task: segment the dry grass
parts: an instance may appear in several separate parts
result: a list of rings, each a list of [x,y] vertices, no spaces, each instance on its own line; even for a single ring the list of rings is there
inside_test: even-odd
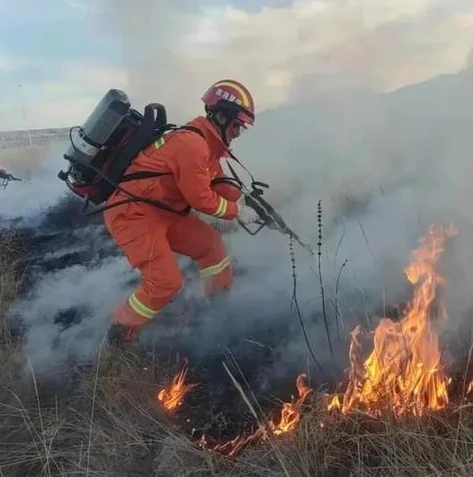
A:
[[[328,475],[333,476],[399,477],[404,476],[473,476],[473,413],[465,409],[463,413],[446,411],[421,419],[410,418],[400,422],[393,419],[374,419],[361,413],[355,413],[349,416],[328,414],[321,399],[304,418],[294,439],[290,440],[285,450],[294,469],[291,475],[316,476]]]
[[[7,232],[0,240],[0,343],[11,340],[10,329],[5,318],[6,312],[10,303],[14,300],[18,293],[21,282],[21,268],[19,258],[22,252],[22,243],[15,232]]]
[[[37,380],[21,351],[21,343],[11,337],[4,319],[6,309],[18,289],[20,277],[15,257],[18,251],[11,236],[1,247],[2,280],[1,307],[0,424],[0,477],[50,476],[129,477],[133,476],[176,477],[233,476],[237,477],[266,476],[314,477],[319,476],[387,477],[436,476],[466,477],[473,475],[473,409],[467,406],[448,410],[421,420],[409,419],[401,423],[390,419],[376,420],[361,414],[346,416],[327,413],[323,396],[314,396],[296,432],[250,448],[235,462],[199,449],[162,412],[156,400],[156,382],[162,380],[165,372],[150,356],[137,356],[102,347],[95,368],[65,370],[64,376],[55,381]]]
[[[208,476],[212,475],[253,476],[448,476],[470,476],[473,472],[473,434],[471,428],[472,413],[466,411],[461,418],[444,415],[422,421],[413,420],[399,425],[388,421],[373,421],[362,415],[347,417],[333,416],[328,418],[320,402],[312,406],[295,434],[274,440],[275,448],[265,444],[250,449],[235,463],[199,450],[185,437],[174,431],[155,403],[155,385],[142,370],[142,365],[136,357],[110,356],[103,358],[101,369],[83,372],[73,395],[68,397],[35,386],[31,379],[26,379],[9,389],[2,388],[0,411],[3,432],[0,441],[0,468],[4,475],[15,477],[28,475],[43,476],[75,475],[106,476]]]

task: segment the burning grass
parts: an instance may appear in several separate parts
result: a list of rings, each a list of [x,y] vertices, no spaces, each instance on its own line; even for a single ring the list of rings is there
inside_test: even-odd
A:
[[[166,411],[171,413],[181,406],[185,397],[192,389],[196,387],[196,384],[187,384],[185,381],[188,370],[188,363],[186,362],[184,366],[178,374],[173,377],[172,381],[168,386],[164,386],[158,393],[158,399]]]
[[[252,425],[230,438],[217,438],[211,435],[190,433],[186,404],[203,385],[196,377],[191,363],[174,361],[165,366],[151,353],[136,354],[103,347],[95,365],[80,369],[66,368],[58,381],[35,376],[16,343],[8,337],[8,325],[2,327],[2,364],[0,378],[0,476],[163,476],[332,476],[398,477],[403,476],[473,476],[473,405],[466,399],[471,390],[467,372],[460,381],[450,378],[442,363],[436,326],[444,317],[439,292],[446,282],[437,269],[437,262],[454,230],[450,228],[433,228],[414,252],[406,275],[413,285],[413,297],[398,321],[381,320],[365,352],[359,327],[353,331],[348,374],[343,393],[326,393],[310,385],[305,374],[293,377],[293,398],[282,402],[274,402],[269,413],[261,408],[227,367],[227,377],[248,410]],[[9,251],[2,273],[10,291],[3,293],[2,317],[18,287],[14,256]]]
[[[137,356],[105,353],[100,368],[80,372],[73,396],[65,396],[51,386],[36,385],[29,379],[20,387],[18,383],[7,391],[2,387],[0,413],[3,431],[0,448],[0,468],[3,474],[14,477],[28,475],[42,476],[79,475],[102,476],[256,476],[414,476],[440,475],[472,476],[473,412],[469,407],[453,407],[417,418],[412,416],[400,421],[391,417],[376,418],[356,412],[345,415],[326,411],[326,397],[314,395],[306,405],[300,421],[292,432],[251,443],[236,460],[202,448],[179,430],[155,402],[156,385],[150,369]]]
[[[359,325],[351,333],[350,358],[350,371],[348,385],[341,404],[337,394],[329,406],[332,408],[340,408],[345,413],[351,409],[356,408],[377,414],[386,412],[386,408],[391,409],[398,415],[409,413],[420,416],[427,410],[437,410],[446,406],[449,400],[447,389],[449,383],[449,379],[441,361],[441,352],[438,333],[439,321],[445,319],[445,309],[439,292],[446,282],[445,278],[438,272],[437,263],[445,249],[446,242],[458,232],[452,227],[432,227],[422,240],[420,246],[412,253],[411,262],[405,270],[406,277],[414,285],[414,294],[401,319],[396,322],[387,318],[382,318],[373,333],[373,350],[365,361],[361,360],[362,350]]]

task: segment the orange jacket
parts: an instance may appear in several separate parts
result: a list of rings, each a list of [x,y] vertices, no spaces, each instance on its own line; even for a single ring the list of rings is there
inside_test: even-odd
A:
[[[182,210],[189,206],[200,212],[220,218],[231,220],[236,218],[238,210],[236,201],[240,196],[239,192],[230,191],[226,198],[214,191],[223,189],[211,187],[211,179],[225,176],[219,161],[228,149],[208,119],[204,117],[198,117],[185,125],[198,128],[203,134],[205,139],[195,132],[184,130],[172,131],[139,153],[124,174],[130,174],[142,171],[164,172],[168,175],[124,182],[121,187],[134,195],[155,200],[162,202],[176,210]],[[115,191],[107,201],[107,206],[129,197],[119,191]]]

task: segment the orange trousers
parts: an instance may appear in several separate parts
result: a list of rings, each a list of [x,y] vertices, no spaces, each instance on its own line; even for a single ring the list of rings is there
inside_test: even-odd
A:
[[[128,326],[139,326],[148,322],[168,304],[182,287],[182,278],[178,262],[174,253],[186,255],[196,261],[198,265],[206,296],[210,296],[232,285],[233,278],[231,264],[219,232],[192,214],[182,217],[165,212],[146,211],[151,207],[135,204],[129,204],[106,211],[104,216],[106,225],[110,233],[127,258],[131,266],[141,272],[141,283],[122,305],[118,306],[114,311],[115,322]],[[124,214],[116,209],[131,208],[133,214]]]

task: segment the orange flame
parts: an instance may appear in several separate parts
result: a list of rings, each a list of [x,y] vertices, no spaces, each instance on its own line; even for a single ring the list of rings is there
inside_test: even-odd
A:
[[[356,407],[378,415],[385,406],[391,407],[398,416],[410,412],[418,416],[428,409],[434,410],[443,408],[448,402],[447,386],[449,381],[441,367],[441,354],[438,341],[438,335],[432,323],[432,316],[444,316],[444,308],[440,305],[435,306],[437,288],[445,284],[445,280],[436,269],[436,265],[444,249],[445,242],[458,232],[452,227],[438,227],[430,227],[429,233],[421,240],[421,245],[411,254],[411,263],[405,270],[406,277],[415,287],[413,298],[399,323],[383,317],[374,331],[374,349],[364,363],[360,363],[361,345],[359,340],[360,328],[356,327],[352,332],[349,356],[350,360],[350,369],[347,388],[344,394],[341,409],[343,414]],[[340,408],[339,396],[335,395],[329,405],[330,409]]]
[[[198,385],[196,384],[186,384],[185,380],[188,370],[188,363],[186,362],[180,372],[175,375],[170,385],[162,389],[158,394],[158,399],[163,405],[166,411],[171,412],[175,411],[179,407],[180,407],[186,394],[195,387]]]
[[[265,430],[260,428],[253,433],[246,436],[240,435],[235,438],[224,443],[215,445],[212,449],[215,453],[216,452],[220,453],[229,457],[234,457],[238,455],[249,445],[258,443],[265,439]]]
[[[241,453],[248,445],[259,443],[267,438],[267,426],[275,436],[287,433],[296,429],[301,417],[300,410],[308,396],[313,390],[307,385],[307,375],[301,373],[296,380],[296,386],[299,396],[297,400],[292,399],[291,403],[283,403],[280,422],[276,424],[271,420],[251,434],[247,435],[240,435],[231,440],[214,446],[209,448],[205,436],[200,439],[199,446],[203,448],[208,448],[213,451],[218,452],[228,457],[235,457]]]
[[[339,410],[341,409],[341,405],[339,395],[337,394],[335,394],[332,399],[330,403],[327,408],[329,410],[327,411],[335,410]]]
[[[276,424],[272,421],[269,422],[269,426],[275,435],[280,435],[294,430],[299,422],[301,417],[300,413],[300,409],[307,397],[313,390],[307,385],[307,377],[305,374],[301,374],[297,377],[296,384],[299,396],[297,400],[292,399],[292,402],[288,403],[283,403],[283,407],[281,413],[281,418],[279,424]]]

